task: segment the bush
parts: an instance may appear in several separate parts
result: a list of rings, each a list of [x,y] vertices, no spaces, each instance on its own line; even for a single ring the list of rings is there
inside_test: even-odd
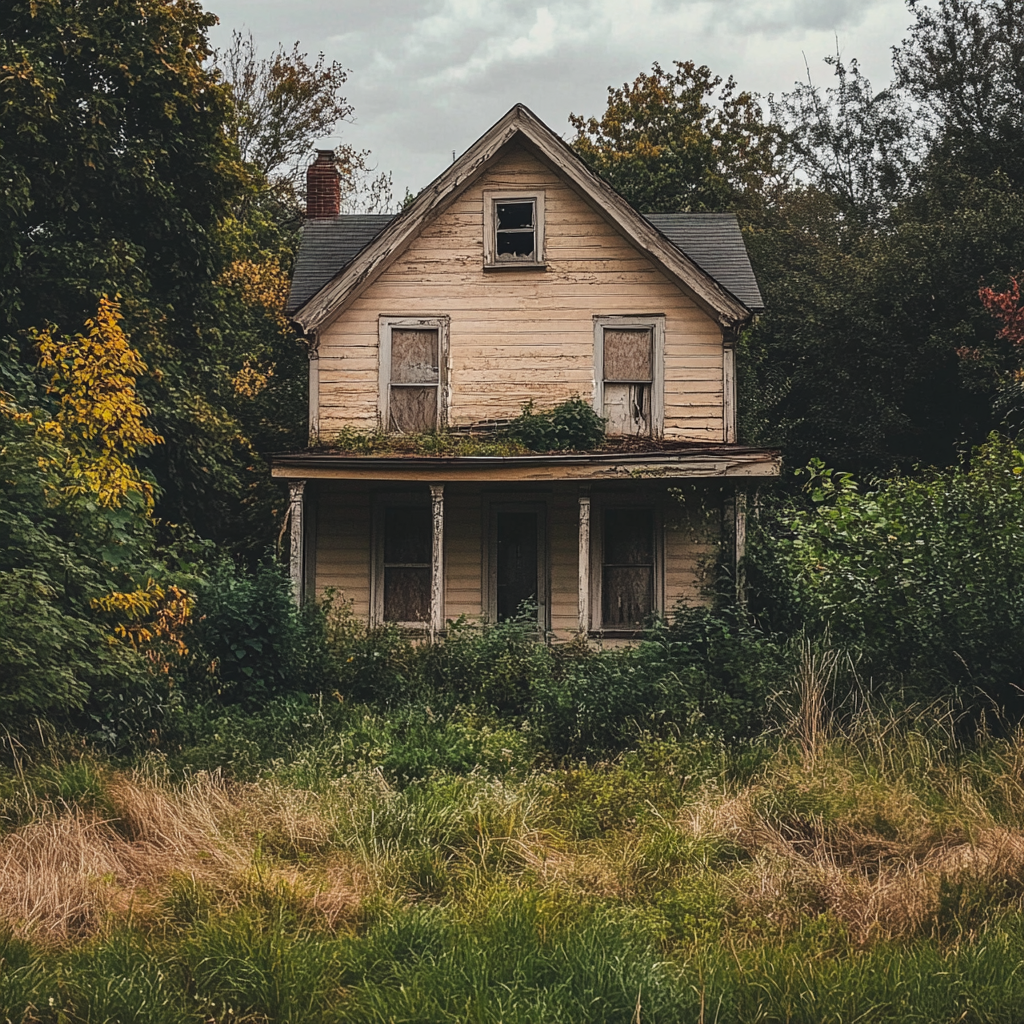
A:
[[[923,696],[953,693],[967,699],[979,694],[1016,718],[1024,709],[1024,455],[1018,445],[994,436],[961,468],[883,481],[864,493],[851,476],[832,472],[816,461],[807,469],[809,502],[788,501],[755,534],[752,573],[762,619],[788,632],[830,633],[832,642],[861,655],[861,675],[874,675],[880,683],[900,684]]]
[[[256,709],[274,696],[291,692],[313,691],[332,684],[336,675],[326,640],[326,620],[329,609],[312,603],[300,610],[293,600],[290,580],[281,567],[266,559],[253,570],[241,569],[225,558],[215,564],[207,576],[198,582],[193,621],[187,640],[190,653],[182,682],[191,698]]]
[[[560,404],[549,411],[535,412],[532,401],[524,405],[521,415],[511,423],[507,435],[532,451],[542,452],[561,450],[589,450],[600,444],[605,434],[605,422],[588,403],[577,396]]]

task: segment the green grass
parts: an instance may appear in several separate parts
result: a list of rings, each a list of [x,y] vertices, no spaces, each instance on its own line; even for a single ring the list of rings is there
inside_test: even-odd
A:
[[[934,709],[915,715],[854,718],[844,729],[726,744],[713,736],[641,738],[631,750],[602,762],[554,763],[529,729],[467,708],[379,710],[326,703],[282,705],[243,720],[229,711],[208,718],[175,753],[117,765],[67,745],[36,752],[0,777],[0,909],[9,925],[0,942],[0,1018],[16,1022],[419,1022],[842,1022],[1020,1022],[1024,1003],[1024,785],[1024,737],[962,739]],[[75,868],[64,853],[72,839],[86,866],[77,899],[90,913],[54,922],[16,916],[14,894],[34,885],[63,886]],[[88,865],[101,853],[115,866],[104,876]],[[44,844],[40,838],[62,821],[66,830]]]

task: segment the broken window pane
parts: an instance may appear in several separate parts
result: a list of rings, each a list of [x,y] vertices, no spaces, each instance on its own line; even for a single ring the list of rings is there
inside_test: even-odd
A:
[[[531,260],[535,258],[536,239],[535,206],[534,200],[495,204],[496,230],[496,255],[499,260]]]
[[[517,202],[497,203],[496,208],[499,230],[530,228],[534,228],[534,202],[530,200]]]
[[[604,329],[604,379],[608,381],[629,382],[648,382],[652,380],[652,331],[646,329],[626,329],[620,330]]]
[[[439,377],[438,330],[434,329],[419,330],[393,328],[391,334],[391,383],[438,383]]]
[[[604,416],[607,420],[606,433],[610,436],[648,436],[651,432],[650,404],[651,386],[646,384],[607,383],[604,388]]]
[[[383,610],[385,622],[424,622],[429,621],[432,547],[430,508],[426,506],[398,506],[385,509],[384,515],[383,574]]]
[[[437,428],[437,387],[392,386],[390,394],[390,418],[388,430],[405,433],[423,433],[433,431]]]
[[[604,539],[602,574],[602,625],[606,628],[639,628],[654,610],[654,544],[653,513],[651,509],[607,509],[604,514]]]
[[[515,617],[524,602],[536,602],[538,597],[538,518],[536,512],[496,512],[496,563],[497,617],[499,621],[504,621]]]

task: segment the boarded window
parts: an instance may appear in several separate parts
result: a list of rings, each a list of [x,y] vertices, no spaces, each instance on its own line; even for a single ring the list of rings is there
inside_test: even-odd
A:
[[[647,436],[651,434],[651,396],[653,380],[653,332],[648,328],[635,328],[621,329],[605,328],[603,332],[603,408],[607,423],[607,433],[614,436]]]
[[[496,543],[496,611],[499,622],[516,617],[524,603],[538,601],[538,513],[530,511],[498,511],[495,521]]]
[[[439,364],[439,332],[437,328],[419,329],[393,328],[391,332],[391,367],[388,430],[406,433],[420,433],[435,430],[438,424],[438,395],[440,379]]]
[[[532,262],[537,260],[536,245],[536,204],[534,200],[495,202],[495,250],[497,261],[516,261]]]
[[[430,615],[431,566],[432,552],[431,515],[429,506],[398,506],[384,509],[383,568],[383,616],[385,621],[401,623],[428,622]]]
[[[604,516],[602,580],[602,625],[606,628],[632,629],[642,627],[654,609],[654,583],[655,569],[654,518],[652,509],[606,509]]]

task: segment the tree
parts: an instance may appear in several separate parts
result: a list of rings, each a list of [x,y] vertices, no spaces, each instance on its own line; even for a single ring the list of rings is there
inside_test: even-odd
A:
[[[216,272],[215,227],[244,187],[244,175],[223,125],[230,113],[230,93],[203,64],[209,55],[205,32],[217,20],[193,0],[106,0],[78,5],[61,0],[11,0],[0,7],[0,177],[14,185],[0,203],[4,267],[0,292],[3,320],[15,331],[50,320],[79,323],[94,310],[99,294],[121,292],[129,305],[140,302],[186,312],[198,288]]]
[[[312,61],[296,42],[290,51],[279,45],[268,58],[261,58],[251,34],[235,32],[230,47],[215,54],[215,65],[231,89],[233,104],[232,133],[244,162],[256,179],[257,193],[264,203],[276,201],[293,214],[304,197],[304,171],[317,140],[334,133],[339,123],[352,119],[354,108],[342,93],[349,73],[340,62],[328,62],[322,51]],[[343,205],[363,205],[367,212],[387,212],[392,200],[390,174],[382,174],[373,179],[368,162],[369,153],[343,143],[335,148],[335,157],[342,179]]]
[[[159,442],[135,388],[146,367],[123,334],[118,303],[105,297],[84,332],[62,337],[53,328],[35,332],[49,402],[38,407],[25,406],[11,392],[0,392],[0,714],[15,729],[37,714],[86,725],[98,738],[117,743],[156,722],[169,697],[165,644],[182,651],[181,633],[191,600],[161,563],[152,516],[153,482],[136,463],[143,448]]]
[[[578,133],[572,144],[578,154],[641,212],[724,211],[750,203],[781,170],[782,134],[774,123],[765,121],[755,94],[739,90],[731,77],[724,82],[705,66],[676,61],[670,73],[657,64],[620,88],[609,87],[607,108],[600,119],[572,114],[569,121]]]
[[[922,129],[929,154],[928,163],[933,173],[953,172],[983,177],[999,171],[1016,187],[1024,186],[1024,0],[940,0],[933,5],[907,0],[914,17],[909,36],[893,54],[897,83],[916,100],[915,116]]]
[[[875,222],[887,214],[907,192],[913,161],[911,113],[899,91],[891,87],[875,92],[854,58],[846,64],[838,53],[824,60],[832,68],[834,84],[824,90],[814,84],[808,68],[807,83],[798,83],[793,92],[784,94],[770,106],[775,120],[786,127],[793,158],[799,170],[799,180],[829,197],[838,215],[858,223],[865,220]]]

